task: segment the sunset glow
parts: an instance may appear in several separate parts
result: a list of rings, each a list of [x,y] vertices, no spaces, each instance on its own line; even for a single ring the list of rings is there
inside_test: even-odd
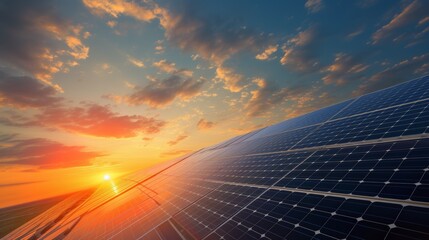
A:
[[[429,9],[429,1],[266,1],[112,0],[52,1],[1,0],[0,9],[0,208],[33,201],[103,185],[117,193],[121,176],[154,166],[242,134],[336,103],[427,74],[429,69],[429,19],[424,9]]]

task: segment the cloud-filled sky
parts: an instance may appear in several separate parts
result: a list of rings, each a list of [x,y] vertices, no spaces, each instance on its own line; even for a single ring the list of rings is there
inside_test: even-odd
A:
[[[429,69],[429,0],[404,0],[398,1],[376,0],[336,1],[315,0],[297,1],[278,1],[116,0],[84,0],[80,1],[48,0],[31,1],[17,0],[3,0],[0,5],[0,186],[3,193],[0,199],[0,207],[81,189],[97,183],[105,173],[116,176],[164,161],[241,134],[351,98],[427,74]],[[29,188],[40,190],[25,194]]]

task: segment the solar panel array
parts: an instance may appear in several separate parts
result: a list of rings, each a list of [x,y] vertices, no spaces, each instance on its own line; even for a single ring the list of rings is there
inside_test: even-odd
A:
[[[83,195],[73,196],[9,234],[6,238],[51,239],[272,239],[429,239],[429,76],[411,81],[350,100],[262,129],[229,140],[211,147],[205,148],[152,169],[140,171],[104,184],[90,196]]]

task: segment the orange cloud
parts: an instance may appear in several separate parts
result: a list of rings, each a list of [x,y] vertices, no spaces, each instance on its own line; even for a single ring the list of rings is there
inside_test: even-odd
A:
[[[96,152],[86,151],[84,146],[68,146],[57,142],[42,138],[24,139],[16,139],[14,136],[5,139],[3,135],[2,139],[2,143],[0,146],[0,165],[28,165],[40,168],[65,168],[81,166],[91,166],[94,159],[103,155],[102,153]]]
[[[222,67],[224,66],[218,66],[216,70],[216,77],[224,82],[224,88],[232,92],[238,92],[240,91],[246,86],[247,82],[244,76],[235,72],[232,68]]]
[[[149,6],[143,7],[135,3],[121,0],[83,0],[84,5],[90,9],[94,13],[100,15],[106,14],[111,16],[117,18],[121,15],[129,16],[142,21],[150,21],[156,17],[154,10],[149,9]]]
[[[179,135],[178,137],[168,142],[169,145],[172,146],[177,144],[182,141],[188,137],[187,135]]]
[[[203,130],[210,129],[210,128],[214,127],[215,123],[210,121],[205,120],[207,119],[201,118],[198,122],[197,124],[197,128],[201,130]]]
[[[359,77],[359,73],[364,71],[370,66],[361,63],[361,59],[357,56],[352,56],[342,53],[337,53],[334,62],[329,66],[325,68],[324,72],[327,72],[328,74],[322,78],[323,82],[326,84],[333,84],[340,85],[344,84],[349,81],[355,80]]]
[[[261,60],[269,60],[271,55],[278,51],[278,45],[270,45],[261,53],[255,56],[256,59]]]
[[[36,116],[36,120],[41,126],[89,135],[101,137],[107,137],[124,138],[137,136],[139,133],[152,134],[159,132],[166,123],[163,121],[138,115],[122,115],[112,112],[109,107],[96,104],[86,104],[79,107],[72,107],[68,108],[64,107],[48,108]]]
[[[140,68],[145,67],[145,66],[144,62],[138,59],[134,58],[130,56],[128,56],[128,61],[134,65],[135,66]]]
[[[21,126],[26,127],[35,126],[39,126],[53,129],[57,129],[89,135],[103,137],[114,137],[118,138],[133,137],[140,133],[151,134],[159,132],[166,123],[163,121],[138,115],[121,115],[112,111],[109,107],[96,104],[83,104],[78,107],[67,107],[63,98],[57,97],[57,92],[53,87],[45,85],[33,78],[29,77],[18,77],[12,76],[0,71],[0,106],[10,106],[16,108],[35,108],[39,111],[33,116],[22,116],[12,111],[6,112],[0,117],[0,123],[10,126]]]
[[[173,73],[177,71],[176,66],[176,64],[168,61],[164,59],[157,62],[154,62],[153,65],[154,66],[158,68],[160,70],[167,73]]]

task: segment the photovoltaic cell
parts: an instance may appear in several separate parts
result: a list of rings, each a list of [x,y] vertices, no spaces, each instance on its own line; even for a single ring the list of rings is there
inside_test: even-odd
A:
[[[429,239],[429,77],[424,77],[356,98],[265,128],[242,135],[152,168],[139,171],[105,183],[90,195],[76,194],[12,232],[5,238],[88,239],[417,239]]]
[[[340,111],[352,102],[354,101],[351,99],[313,112],[276,124],[263,129],[248,139],[250,140],[287,131],[290,131],[295,129],[304,127],[324,122],[331,118]]]
[[[428,125],[429,119],[429,99],[424,101],[403,105],[373,112],[352,117],[327,122],[311,134],[305,138],[298,144],[294,147],[295,149],[307,147],[326,145],[369,140],[410,135],[428,133],[429,131]]]
[[[413,236],[417,236],[421,239],[428,238],[426,220],[429,216],[427,209],[419,207],[404,207],[399,204],[394,204],[342,198],[275,190],[268,190],[264,194],[222,225],[204,239],[258,239],[262,238],[273,239],[381,239],[388,235],[388,239],[393,239],[401,233],[403,239],[409,239]],[[412,219],[411,216],[418,216],[418,219]]]
[[[368,94],[360,97],[349,106],[347,107],[333,118],[340,118],[348,116],[371,111],[388,107],[402,104],[416,101],[429,98],[429,76],[425,76],[415,80],[406,82],[392,87]]]

